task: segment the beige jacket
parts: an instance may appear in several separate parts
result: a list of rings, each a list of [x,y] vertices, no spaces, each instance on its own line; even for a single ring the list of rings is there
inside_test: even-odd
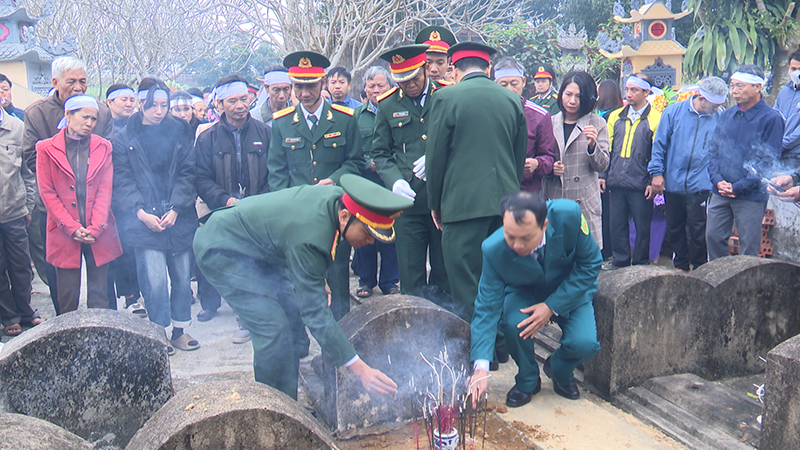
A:
[[[27,165],[23,163],[23,149],[22,145],[24,129],[24,125],[22,121],[15,117],[8,115],[3,108],[0,108],[0,223],[4,223],[21,218],[30,213],[35,205],[35,176]]]
[[[564,162],[565,172],[560,178],[552,175],[544,176],[542,193],[549,199],[564,198],[574,200],[580,204],[581,210],[589,225],[593,238],[602,249],[602,206],[598,178],[598,173],[604,171],[609,165],[609,137],[606,122],[600,117],[592,113],[579,118],[571,135],[564,141],[563,112],[552,117],[553,132],[556,143],[555,160]],[[598,132],[597,143],[592,154],[588,153],[588,144],[585,136],[580,130],[592,125]]]

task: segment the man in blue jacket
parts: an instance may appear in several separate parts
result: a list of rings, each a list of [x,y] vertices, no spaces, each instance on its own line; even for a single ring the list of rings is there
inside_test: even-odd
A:
[[[738,231],[740,254],[757,256],[761,241],[761,224],[769,197],[761,183],[761,177],[769,175],[780,155],[784,124],[781,114],[767,105],[760,92],[765,82],[763,70],[753,65],[742,65],[731,77],[730,83],[732,96],[737,105],[726,110],[721,115],[709,149],[709,174],[713,188],[713,194],[709,203],[706,239],[710,261],[728,255],[728,239],[731,235],[734,222]]]
[[[519,367],[515,386],[507,393],[506,404],[511,407],[518,407],[528,403],[541,387],[539,371],[531,339],[542,326],[552,319],[557,322],[562,331],[561,346],[544,363],[544,371],[553,381],[554,391],[567,399],[579,399],[580,393],[572,378],[576,366],[589,360],[600,348],[596,335],[596,325],[592,301],[597,289],[597,281],[602,261],[601,253],[576,202],[562,199],[545,202],[538,193],[523,191],[503,197],[500,204],[503,226],[482,242],[483,257],[482,270],[471,328],[471,360],[475,362],[471,390],[475,400],[487,389],[487,376],[498,324],[505,335],[507,349]]]
[[[773,107],[782,114],[786,122],[782,150],[782,158],[784,164],[791,166],[792,169],[800,168],[800,51],[799,49],[790,55],[788,59],[788,69],[790,80],[780,91]]]
[[[695,269],[707,261],[707,254],[705,237],[706,219],[705,206],[712,186],[708,173],[708,148],[720,114],[717,109],[726,101],[728,88],[725,82],[717,77],[710,77],[701,81],[698,94],[687,100],[671,105],[664,110],[653,142],[652,155],[648,170],[653,179],[651,183],[656,194],[664,193],[670,245],[674,252],[673,264],[680,271],[688,273],[691,265]]]

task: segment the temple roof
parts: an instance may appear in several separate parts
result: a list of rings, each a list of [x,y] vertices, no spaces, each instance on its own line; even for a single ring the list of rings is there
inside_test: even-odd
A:
[[[9,61],[13,60],[35,62],[44,62],[49,63],[55,58],[53,54],[37,45],[30,46],[23,44],[11,44],[5,43],[0,45],[0,61]]]
[[[635,56],[660,56],[683,55],[686,53],[686,48],[678,42],[671,40],[661,40],[657,41],[646,41],[642,42],[638,50],[636,50],[627,45],[623,45],[619,52],[612,54],[600,49],[601,54],[608,58],[618,59]]]
[[[617,22],[624,23],[635,23],[644,20],[651,20],[680,19],[693,12],[690,10],[686,10],[676,14],[669,11],[663,3],[658,1],[641,6],[638,11],[632,9],[630,18],[624,18],[617,16],[613,17]]]
[[[34,23],[38,21],[38,18],[33,18],[28,15],[27,10],[23,7],[19,7],[11,5],[6,2],[0,2],[0,20],[14,20],[22,22],[30,23]]]

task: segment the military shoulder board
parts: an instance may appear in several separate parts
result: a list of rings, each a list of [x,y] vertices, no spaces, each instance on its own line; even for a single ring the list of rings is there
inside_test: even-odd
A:
[[[542,114],[548,114],[547,110],[541,106],[529,100],[526,100],[525,105],[526,108],[529,108],[533,110]]]
[[[291,106],[274,113],[272,117],[274,121],[275,120],[279,118],[287,115],[295,111],[296,107],[292,106]]]
[[[377,98],[378,103],[379,102],[386,98],[390,96],[396,91],[398,90],[398,87],[395,87],[382,94]]]
[[[333,109],[351,116],[355,115],[354,114],[354,109],[344,106],[336,104],[330,104],[330,107]]]

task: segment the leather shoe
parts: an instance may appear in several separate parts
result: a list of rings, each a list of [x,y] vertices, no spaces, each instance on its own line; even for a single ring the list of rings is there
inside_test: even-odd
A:
[[[498,363],[507,363],[509,360],[509,354],[505,345],[501,347],[496,347],[495,351],[497,356],[496,355]]]
[[[559,395],[568,399],[575,400],[580,399],[580,392],[573,379],[567,386],[563,386],[554,379],[551,372],[550,361],[550,356],[545,361],[543,367],[544,372],[552,381],[553,387],[555,392]]]
[[[498,371],[499,369],[499,363],[497,359],[493,359],[490,363],[489,370],[492,371]]]
[[[211,320],[217,314],[217,310],[213,310],[209,309],[211,310],[203,310],[199,313],[197,315],[197,320],[200,322],[206,322]]]
[[[519,390],[515,384],[507,394],[506,399],[506,405],[509,407],[519,407],[524,405],[530,402],[533,396],[538,393],[541,389],[541,379],[539,379],[536,387],[533,391],[529,393],[525,393]]]

